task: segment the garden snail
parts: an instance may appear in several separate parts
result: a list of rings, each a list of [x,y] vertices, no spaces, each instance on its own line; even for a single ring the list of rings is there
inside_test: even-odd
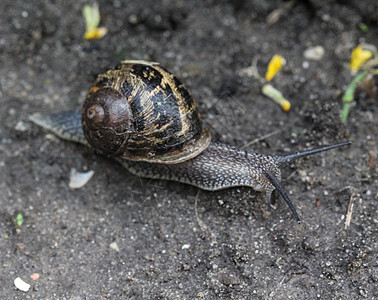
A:
[[[123,61],[118,67],[99,75],[87,96],[81,111],[64,112],[48,116],[34,115],[30,117],[31,121],[52,132],[62,139],[78,142],[91,147],[105,155],[113,157],[131,172],[139,176],[148,178],[172,180],[193,185],[205,190],[217,190],[239,186],[248,186],[257,191],[265,191],[269,204],[272,191],[277,189],[290,208],[299,224],[301,222],[291,201],[279,182],[281,178],[279,165],[290,160],[350,144],[350,141],[283,156],[269,156],[250,152],[225,144],[211,142],[210,132],[203,127],[196,103],[184,85],[172,74],[157,63],[142,61]]]

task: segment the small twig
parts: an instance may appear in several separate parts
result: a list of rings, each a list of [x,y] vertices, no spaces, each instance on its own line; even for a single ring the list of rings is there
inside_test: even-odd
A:
[[[294,5],[296,2],[295,0],[294,1],[284,2],[281,6],[274,10],[270,13],[268,15],[266,18],[266,21],[267,25],[272,25],[278,22],[281,17],[286,13],[291,10]]]
[[[241,149],[244,149],[256,143],[266,139],[279,133],[282,132],[282,129],[278,129],[272,132],[268,133],[267,134],[257,138],[247,143],[242,146],[241,145]]]
[[[344,229],[347,230],[349,228],[352,216],[352,214],[354,203],[354,193],[352,193],[349,200],[348,210],[346,216],[345,225]]]
[[[196,196],[195,199],[195,211],[197,222],[202,232],[203,230],[204,232],[203,224],[204,223],[200,220],[197,209],[197,202],[199,195],[199,191],[198,191]]]
[[[239,76],[245,76],[256,79],[262,84],[266,83],[266,82],[265,78],[260,75],[258,71],[257,65],[258,61],[257,57],[254,57],[252,61],[252,64],[248,67],[244,68],[239,71]]]

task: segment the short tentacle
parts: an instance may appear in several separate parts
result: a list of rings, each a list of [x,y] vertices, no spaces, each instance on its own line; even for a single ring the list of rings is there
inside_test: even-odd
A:
[[[293,214],[298,224],[301,224],[301,221],[298,215],[294,206],[286,192],[280,184],[278,180],[275,176],[270,173],[266,171],[263,171],[263,173],[266,177],[271,183],[278,191],[281,195],[289,207]],[[268,202],[270,202],[270,195],[268,195]]]

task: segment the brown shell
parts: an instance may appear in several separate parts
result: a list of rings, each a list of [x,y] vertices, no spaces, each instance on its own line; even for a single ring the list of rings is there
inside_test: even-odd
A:
[[[88,141],[94,148],[98,148],[107,155],[112,156],[117,155],[131,160],[161,163],[179,163],[195,157],[208,147],[211,137],[207,129],[203,127],[199,112],[195,101],[184,85],[171,73],[157,63],[142,61],[123,61],[118,67],[99,75],[93,86],[89,91],[82,110],[82,121],[84,133]]]

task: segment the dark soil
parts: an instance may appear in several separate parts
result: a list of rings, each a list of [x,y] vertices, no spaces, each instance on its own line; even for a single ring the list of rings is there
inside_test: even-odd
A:
[[[214,299],[378,299],[377,236],[377,200],[378,196],[377,155],[377,94],[358,92],[347,123],[340,122],[341,97],[353,76],[348,67],[351,50],[363,42],[378,46],[378,1],[296,1],[292,7],[285,10],[275,24],[267,25],[267,15],[287,3],[282,1],[100,1],[102,24],[110,31],[103,39],[92,42],[83,40],[85,26],[81,11],[86,1],[28,1],[2,0],[0,6],[0,119],[0,299],[191,299],[195,298]],[[159,62],[178,76],[188,87],[197,100],[203,118],[215,140],[239,146],[280,129],[279,133],[251,145],[249,150],[267,154],[286,153],[347,140],[353,140],[353,146],[324,153],[283,166],[283,185],[288,191],[303,221],[302,225],[297,225],[288,208],[276,193],[277,209],[268,210],[264,194],[243,188],[214,192],[205,192],[184,184],[138,178],[111,160],[96,155],[88,148],[59,140],[28,121],[28,116],[35,112],[50,113],[79,108],[95,76],[123,59],[141,59]],[[260,73],[265,73],[267,63],[274,54],[282,54],[288,62],[273,83],[293,104],[288,113],[260,93],[261,83],[254,78],[239,75],[241,69],[250,66],[253,59],[257,59]],[[95,175],[83,189],[71,190],[68,185],[70,169],[95,170]],[[306,48],[319,45],[325,49],[325,55],[320,61],[306,60],[302,54]],[[17,290],[12,282],[18,276],[33,286],[27,293]],[[354,203],[350,227],[345,230],[345,218],[351,199]],[[16,227],[16,217],[19,212],[25,217],[22,226]],[[119,253],[108,246],[115,241],[120,248]],[[29,276],[37,272],[41,277],[34,282]],[[361,22],[368,26],[367,32],[360,29]]]

